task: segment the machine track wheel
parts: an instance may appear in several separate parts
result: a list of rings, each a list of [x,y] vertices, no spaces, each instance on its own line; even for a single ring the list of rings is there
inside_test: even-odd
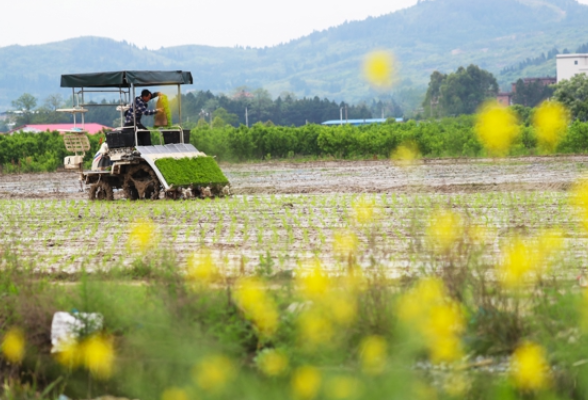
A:
[[[154,171],[147,164],[138,164],[130,167],[124,177],[123,190],[126,198],[130,200],[145,199],[159,199],[160,183]]]
[[[114,199],[113,188],[108,182],[104,181],[100,181],[95,183],[90,186],[89,195],[89,199],[93,201],[96,200],[106,200],[111,201]]]

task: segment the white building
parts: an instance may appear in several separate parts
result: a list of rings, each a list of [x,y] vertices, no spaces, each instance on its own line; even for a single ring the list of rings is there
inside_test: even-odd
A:
[[[564,80],[568,80],[575,75],[582,73],[588,73],[588,54],[561,54],[557,56],[556,66],[557,70],[557,82]]]

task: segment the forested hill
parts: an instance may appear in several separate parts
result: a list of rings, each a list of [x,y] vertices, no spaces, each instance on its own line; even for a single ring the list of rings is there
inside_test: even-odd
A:
[[[167,48],[151,51],[126,43],[102,38],[86,37],[38,46],[12,46],[0,48],[0,111],[9,107],[11,101],[26,91],[40,98],[59,91],[59,74],[122,69],[189,69],[196,79],[193,88],[229,93],[239,86],[264,87],[276,96],[283,91],[291,91],[300,96],[319,96],[337,100],[356,101],[377,96],[361,78],[360,67],[362,58],[368,50],[384,48],[393,50],[400,66],[395,94],[399,101],[418,103],[418,99],[411,98],[411,88],[423,89],[432,70],[449,72],[461,65],[476,64],[492,72],[505,83],[514,78],[513,74],[498,74],[505,69],[554,49],[575,49],[588,39],[588,7],[571,0],[422,0],[415,6],[380,17],[347,23],[280,45],[268,48],[218,48],[193,45]]]

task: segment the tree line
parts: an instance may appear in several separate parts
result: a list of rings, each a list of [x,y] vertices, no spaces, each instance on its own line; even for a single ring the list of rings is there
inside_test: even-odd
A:
[[[423,157],[479,157],[487,155],[474,130],[476,117],[472,115],[463,115],[458,117],[448,117],[436,120],[418,121],[412,120],[402,123],[389,119],[387,123],[361,126],[327,126],[312,124],[296,127],[276,126],[270,123],[257,123],[248,128],[243,125],[236,127],[228,126],[212,128],[207,124],[191,129],[190,141],[196,148],[225,162],[255,161],[273,159],[386,159],[401,145],[408,144],[415,146]],[[4,173],[54,171],[63,165],[63,159],[67,154],[61,135],[57,132],[36,134],[28,133],[9,135],[0,135],[0,164]],[[529,155],[540,154],[535,131],[531,123],[534,109],[518,105],[513,107],[520,119],[521,132],[510,150],[510,155]],[[565,138],[555,150],[559,153],[588,153],[588,123],[577,119],[570,126]],[[103,135],[90,136],[92,148],[86,155],[86,163],[88,167]],[[152,132],[154,143],[158,141],[158,132]]]
[[[201,124],[209,124],[217,127],[227,125],[237,127],[241,125],[253,125],[259,122],[265,123],[269,121],[275,125],[300,126],[307,124],[319,124],[327,120],[338,119],[367,119],[375,117],[402,117],[404,112],[391,96],[380,96],[368,102],[352,104],[330,100],[326,98],[312,97],[297,98],[295,94],[286,92],[273,100],[267,90],[261,89],[250,91],[246,87],[238,88],[233,95],[220,94],[216,95],[209,91],[190,92],[182,95],[182,118],[184,127],[191,128]],[[11,102],[15,113],[13,119],[16,127],[29,124],[67,123],[72,121],[71,115],[57,112],[56,109],[73,106],[71,99],[65,99],[59,94],[50,95],[41,102],[30,94],[26,93]],[[99,103],[89,101],[88,111],[85,115],[85,121],[98,123],[110,127],[120,126],[120,114],[116,109],[118,102],[104,99]],[[174,110],[174,122],[178,123],[177,99],[171,99],[170,104]],[[9,131],[6,121],[0,121],[0,132]],[[150,124],[150,117],[145,117],[143,123]]]

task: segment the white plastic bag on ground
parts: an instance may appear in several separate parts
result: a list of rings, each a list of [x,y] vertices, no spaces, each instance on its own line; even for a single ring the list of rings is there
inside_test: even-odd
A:
[[[53,346],[51,352],[54,353],[62,351],[67,344],[73,340],[77,340],[80,336],[89,334],[102,329],[103,323],[103,315],[96,313],[81,313],[77,312],[73,314],[66,312],[56,312],[53,317],[51,329],[51,341]]]

